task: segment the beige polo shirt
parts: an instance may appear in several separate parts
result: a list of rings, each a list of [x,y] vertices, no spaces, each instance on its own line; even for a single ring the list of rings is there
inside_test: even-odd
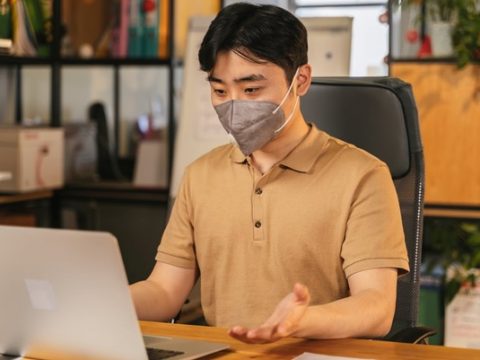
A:
[[[287,157],[262,176],[235,145],[227,145],[218,147],[195,161],[186,169],[180,189],[156,257],[158,261],[185,268],[198,268],[201,276],[201,302],[207,322],[212,325],[227,327],[234,325],[258,326],[270,315],[280,300],[291,291],[295,282],[301,282],[309,288],[312,296],[312,305],[327,303],[349,295],[347,279],[350,275],[368,269],[384,267],[398,268],[402,272],[408,271],[408,261],[397,197],[390,173],[385,164],[366,152],[332,137],[312,126],[308,134]]]

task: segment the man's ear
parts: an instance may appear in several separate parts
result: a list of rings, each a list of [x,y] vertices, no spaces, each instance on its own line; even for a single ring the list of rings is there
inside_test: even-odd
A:
[[[312,70],[311,65],[307,64],[300,66],[299,71],[297,77],[297,94],[298,96],[302,96],[306,94],[310,86],[312,78]]]

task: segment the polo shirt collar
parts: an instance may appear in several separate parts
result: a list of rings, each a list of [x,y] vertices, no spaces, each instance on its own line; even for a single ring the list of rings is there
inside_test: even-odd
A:
[[[326,134],[318,130],[318,128],[313,124],[309,123],[310,129],[306,136],[304,138],[284,159],[279,162],[279,165],[303,173],[308,173],[311,169],[323,151],[324,146],[326,143]]]
[[[233,145],[233,151],[232,151],[230,156],[233,162],[240,164],[244,164],[244,163],[248,162],[248,156],[246,156],[242,153],[240,149],[237,145]]]
[[[279,162],[280,166],[304,173],[309,172],[322,152],[323,148],[326,143],[326,134],[322,132],[313,124],[309,123],[310,128],[306,136],[302,140],[284,159]],[[234,146],[230,156],[235,163],[242,164],[248,162],[248,156],[245,156],[241,151],[238,146]]]

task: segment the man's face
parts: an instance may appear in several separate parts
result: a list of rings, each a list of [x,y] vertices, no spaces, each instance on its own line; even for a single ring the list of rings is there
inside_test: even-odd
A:
[[[211,87],[211,96],[213,107],[230,100],[250,100],[267,101],[279,104],[285,95],[289,87],[284,70],[277,65],[269,62],[255,63],[243,57],[232,51],[220,52],[217,57],[215,65],[209,76],[209,80]],[[292,93],[282,107],[284,108],[288,107],[289,100],[295,99]]]

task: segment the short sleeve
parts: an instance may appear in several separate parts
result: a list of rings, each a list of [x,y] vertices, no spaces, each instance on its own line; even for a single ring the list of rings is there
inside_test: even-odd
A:
[[[348,218],[345,237],[341,252],[344,271],[347,277],[357,272],[377,268],[397,268],[400,275],[409,271],[408,257],[405,242],[400,209],[396,192],[389,170],[385,165],[378,165],[364,174],[358,183],[354,193]]]
[[[191,214],[192,216],[191,205],[189,168],[188,167],[181,182],[178,195],[176,199],[167,225],[162,237],[156,256],[157,261],[184,268],[196,268],[196,260],[194,248],[194,235]]]

